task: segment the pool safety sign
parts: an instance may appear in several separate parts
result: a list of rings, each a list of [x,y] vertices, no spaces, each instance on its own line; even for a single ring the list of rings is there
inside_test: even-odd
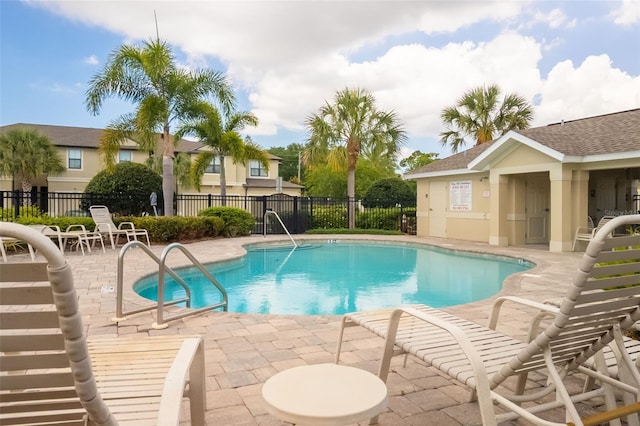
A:
[[[471,211],[472,207],[472,182],[469,180],[465,181],[451,181],[449,185],[450,187],[450,211]]]

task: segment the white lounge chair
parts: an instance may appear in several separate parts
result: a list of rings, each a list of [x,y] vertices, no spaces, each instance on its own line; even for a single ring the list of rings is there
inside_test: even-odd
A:
[[[572,248],[574,252],[578,241],[590,241],[593,236],[594,225],[593,220],[590,216],[587,216],[587,222],[585,226],[579,226],[576,230],[574,236],[574,240]]]
[[[133,336],[126,338],[91,338],[87,344],[70,266],[53,242],[38,231],[19,224],[2,222],[0,226],[0,236],[28,242],[46,259],[45,263],[9,262],[0,265],[0,424],[117,425],[177,425],[183,420],[180,414],[184,396],[189,396],[191,424],[204,425],[205,402],[204,348],[201,337],[169,336]]]
[[[121,222],[117,227],[114,223],[108,207],[101,205],[95,205],[90,207],[90,213],[96,225],[96,230],[105,235],[108,235],[113,249],[115,248],[119,241],[120,236],[126,237],[127,241],[136,240],[140,237],[145,237],[147,245],[150,247],[150,242],[147,230],[140,228],[136,228],[132,221]]]
[[[578,227],[575,234],[573,244],[572,251],[575,251],[578,240],[579,241],[589,242],[604,225],[616,216],[604,216],[598,221],[598,225],[594,227],[593,221],[590,216],[587,216],[588,220],[587,225]]]
[[[612,419],[640,410],[640,405],[636,402],[616,408],[613,387],[632,396],[633,401],[640,401],[640,374],[625,349],[621,330],[630,329],[640,317],[640,235],[613,236],[615,228],[640,223],[640,214],[613,218],[591,239],[568,291],[559,308],[523,299],[509,298],[537,309],[552,317],[550,324],[538,331],[539,321],[533,322],[531,339],[528,343],[495,330],[502,299],[496,306],[486,327],[425,306],[400,307],[393,310],[347,314],[343,319],[335,362],[339,361],[344,326],[361,325],[386,339],[379,375],[386,382],[392,355],[408,352],[471,388],[479,404],[483,426],[520,417],[538,424],[554,424],[541,420],[538,413],[563,406],[568,421],[576,425],[595,424],[605,418]],[[594,419],[581,419],[574,403],[604,396],[608,412]],[[563,381],[567,374],[581,373],[594,379],[600,386],[571,396]],[[605,365],[603,350],[609,344],[619,355],[618,368],[624,368],[626,384],[610,376]],[[526,389],[527,374],[534,371],[545,374],[549,385],[541,390]],[[508,377],[518,377],[514,392],[503,386]],[[494,402],[509,411],[503,414],[495,414]],[[539,399],[554,393],[556,397],[549,402],[537,403]]]

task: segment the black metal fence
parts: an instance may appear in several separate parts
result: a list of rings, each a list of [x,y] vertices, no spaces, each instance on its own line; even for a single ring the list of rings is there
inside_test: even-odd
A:
[[[224,196],[209,194],[199,194],[193,195],[177,194],[174,199],[174,208],[177,216],[197,216],[202,209],[221,206],[236,207],[250,212],[256,219],[255,233],[285,233],[276,217],[265,214],[269,209],[276,212],[291,234],[298,234],[316,228],[328,229],[333,228],[348,228],[348,212],[354,208],[357,228],[415,231],[415,207],[398,205],[393,207],[364,207],[359,200],[310,197],[299,197],[280,194],[265,196]],[[150,194],[125,194],[106,196],[101,194],[52,192],[24,192],[16,189],[15,191],[0,191],[0,220],[5,221],[24,216],[37,216],[44,213],[51,217],[66,216],[89,216],[89,206],[99,204],[108,206],[112,213],[125,216],[138,215],[155,215],[150,199]],[[385,199],[380,201],[379,205],[388,205]],[[162,202],[158,199],[158,207],[162,207]]]

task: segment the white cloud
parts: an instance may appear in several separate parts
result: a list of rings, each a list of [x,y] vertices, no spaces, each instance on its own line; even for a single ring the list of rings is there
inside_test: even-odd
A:
[[[96,55],[90,55],[84,59],[84,63],[91,65],[96,65],[99,63],[98,59]]]
[[[640,22],[640,0],[622,0],[620,6],[612,12],[610,16],[614,23],[625,26],[629,26]]]
[[[598,56],[590,56],[576,69],[571,61],[564,61],[556,65],[549,73],[547,79],[543,83],[541,93],[542,99],[540,107],[536,111],[536,124],[542,125],[563,120],[569,120],[636,108],[640,107],[640,76],[633,77],[618,69],[612,68],[610,58],[606,54]]]
[[[567,17],[561,9],[557,8],[552,10],[546,14],[539,12],[535,14],[535,21],[546,23],[550,28],[557,28],[561,27],[564,22],[566,21]]]
[[[37,91],[49,92],[58,94],[73,95],[79,93],[82,89],[82,85],[77,83],[70,85],[61,84],[56,82],[52,83],[35,82],[30,84],[30,88]]]
[[[148,39],[156,35],[154,10],[157,16],[160,37],[188,54],[180,65],[187,67],[202,66],[207,59],[219,60],[238,89],[247,93],[250,109],[260,118],[260,127],[250,130],[254,136],[275,135],[282,129],[304,131],[304,119],[342,88],[359,86],[370,90],[376,98],[379,108],[396,110],[413,140],[430,140],[412,148],[424,152],[441,151],[435,141],[442,130],[440,110],[453,104],[467,90],[485,84],[498,84],[505,93],[516,93],[537,102],[535,125],[640,107],[638,78],[613,67],[608,55],[573,58],[578,68],[569,60],[556,64],[546,77],[540,74],[540,63],[545,52],[564,46],[565,37],[540,33],[537,38],[502,29],[507,27],[525,29],[538,22],[557,31],[573,27],[576,21],[558,7],[544,13],[532,12],[530,8],[540,3],[521,1],[314,1],[258,0],[222,1],[60,1],[48,0],[36,4],[72,19],[121,34],[124,40]],[[477,23],[485,30],[474,41],[458,37],[446,44],[425,45],[415,41],[431,35],[465,34],[464,30]],[[621,25],[639,21],[639,0],[623,1],[614,19]],[[373,47],[378,56],[354,60],[362,52]]]
[[[439,133],[442,129],[439,115],[443,108],[454,103],[466,91],[479,85],[496,83],[507,93],[515,92],[530,99],[540,88],[540,76],[536,65],[541,56],[540,47],[533,39],[509,33],[500,36],[486,43],[477,44],[470,42],[448,44],[442,48],[429,48],[416,44],[396,46],[374,61],[351,63],[341,56],[336,55],[323,62],[309,64],[308,72],[301,68],[275,74],[270,73],[257,81],[251,100],[261,121],[261,126],[255,133],[272,131],[277,125],[270,120],[276,120],[290,129],[300,129],[305,115],[321,107],[325,100],[330,101],[335,91],[347,87],[364,87],[373,93],[380,108],[385,110],[394,109],[412,134],[421,136]],[[263,111],[276,112],[271,116],[261,115]]]

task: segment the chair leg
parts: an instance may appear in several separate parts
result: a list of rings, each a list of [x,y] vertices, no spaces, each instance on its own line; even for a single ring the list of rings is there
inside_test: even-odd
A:
[[[191,420],[191,424],[198,425],[205,425],[206,397],[205,371],[204,352],[204,345],[201,340],[192,362],[189,373],[189,397]]]
[[[343,316],[341,319],[341,323],[338,336],[337,343],[335,361],[336,364],[339,364],[339,360],[341,352],[342,343],[343,343],[344,328],[348,326],[346,324],[347,320],[347,316]]]
[[[78,239],[78,245],[79,245],[83,256],[85,255],[84,246],[86,242],[88,248],[90,252],[90,246],[89,248],[88,240],[86,240],[81,236],[79,234]]]
[[[107,253],[106,252],[103,239],[101,234],[97,234],[97,238],[100,242],[103,252],[103,253]]]

